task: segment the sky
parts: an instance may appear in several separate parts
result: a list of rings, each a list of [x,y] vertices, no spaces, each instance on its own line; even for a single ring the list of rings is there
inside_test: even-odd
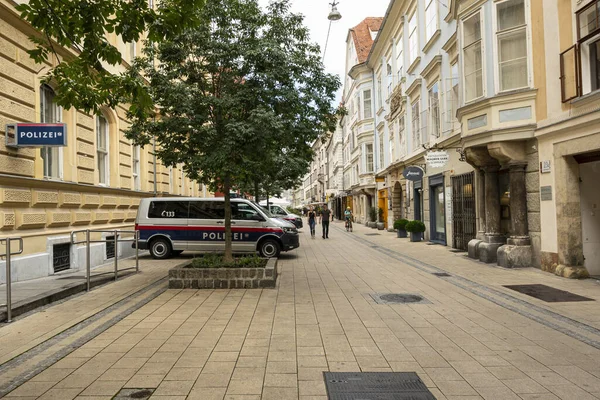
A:
[[[324,61],[326,72],[339,75],[342,82],[344,82],[343,78],[345,63],[345,46],[348,30],[357,25],[366,17],[384,17],[390,0],[338,0],[337,10],[342,14],[342,20],[332,22],[330,35]],[[333,0],[292,0],[292,11],[305,15],[304,23],[310,29],[312,41],[318,43],[323,51],[327,37],[329,22],[327,17],[331,9],[329,4]],[[262,6],[266,6],[270,0],[258,0]],[[337,93],[336,104],[340,102],[342,90]]]

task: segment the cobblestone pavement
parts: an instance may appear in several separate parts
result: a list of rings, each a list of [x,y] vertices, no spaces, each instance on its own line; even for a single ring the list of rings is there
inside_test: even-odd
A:
[[[600,398],[600,308],[597,301],[574,303],[547,303],[502,287],[509,284],[540,283],[599,300],[600,289],[596,280],[570,281],[534,269],[506,270],[474,262],[445,248],[396,238],[394,234],[356,226],[354,233],[346,233],[338,222],[333,224],[329,239],[311,239],[304,229],[300,248],[279,258],[281,272],[276,289],[252,290],[165,290],[165,282],[156,279],[178,261],[159,264],[140,274],[67,301],[0,328],[0,384],[0,396],[39,399],[110,399],[122,389],[154,389],[151,399],[326,400],[322,371],[416,371],[437,399],[553,399],[580,400]],[[414,293],[427,299],[423,304],[377,304],[371,294]]]

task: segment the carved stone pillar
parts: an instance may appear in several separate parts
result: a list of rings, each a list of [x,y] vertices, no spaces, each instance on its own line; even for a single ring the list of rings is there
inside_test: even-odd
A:
[[[492,263],[497,261],[497,251],[499,247],[503,245],[505,240],[501,232],[500,220],[501,218],[500,198],[498,177],[499,165],[488,165],[483,167],[484,172],[485,190],[485,215],[486,223],[485,242],[481,243],[479,247],[479,260],[488,263]]]
[[[527,206],[527,195],[525,177],[526,164],[514,164],[509,166],[510,182],[510,199],[511,221],[511,235],[508,244],[515,245],[529,245],[530,241],[528,229]]]

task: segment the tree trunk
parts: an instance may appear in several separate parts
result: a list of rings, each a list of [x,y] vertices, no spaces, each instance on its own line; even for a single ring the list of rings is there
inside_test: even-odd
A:
[[[258,180],[254,182],[254,190],[255,202],[258,203],[259,203],[260,199],[259,187],[259,183]]]
[[[225,227],[225,242],[224,261],[229,262],[233,261],[232,246],[231,218],[232,214],[230,192],[231,186],[229,177],[225,177],[223,187],[224,192],[225,208],[225,219],[224,223]]]

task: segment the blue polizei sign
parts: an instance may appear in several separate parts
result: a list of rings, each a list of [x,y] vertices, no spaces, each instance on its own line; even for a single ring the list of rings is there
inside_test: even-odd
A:
[[[6,125],[6,142],[7,146],[14,147],[59,147],[67,145],[67,128],[65,123],[15,123]]]

